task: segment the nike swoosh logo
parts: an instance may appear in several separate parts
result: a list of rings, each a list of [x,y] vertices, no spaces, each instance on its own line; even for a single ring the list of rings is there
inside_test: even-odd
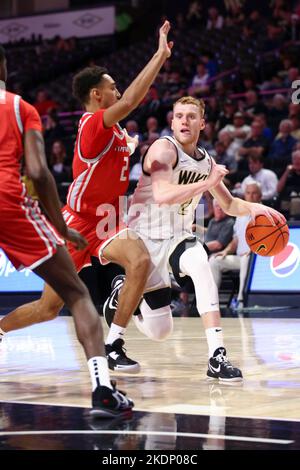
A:
[[[218,368],[213,368],[215,367],[211,366],[211,363],[209,366],[212,371],[212,372],[216,372],[216,373],[220,372],[221,366],[220,364]]]
[[[116,310],[118,306],[118,300],[116,299],[116,295],[117,291],[115,290],[112,294],[109,301],[109,308],[113,310]]]
[[[214,303],[211,303],[211,306],[215,306],[218,305],[218,302]]]

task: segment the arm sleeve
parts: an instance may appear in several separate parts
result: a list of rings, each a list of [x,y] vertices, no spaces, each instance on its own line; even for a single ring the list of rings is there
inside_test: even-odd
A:
[[[80,149],[82,156],[86,159],[94,159],[101,154],[109,144],[113,136],[113,128],[107,128],[104,126],[103,117],[105,110],[99,110],[90,117],[84,125],[80,138]]]
[[[25,132],[29,130],[36,130],[42,132],[42,125],[40,117],[38,113],[34,107],[22,99],[20,102],[20,112],[22,123],[23,123],[24,131]]]

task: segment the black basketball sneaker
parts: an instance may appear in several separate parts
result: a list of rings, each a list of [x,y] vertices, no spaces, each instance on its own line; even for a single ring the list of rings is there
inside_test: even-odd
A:
[[[209,358],[208,365],[207,376],[209,380],[215,379],[221,382],[239,382],[243,380],[242,372],[231,364],[226,355],[226,348],[218,348],[214,353],[213,357]]]
[[[117,275],[113,280],[111,284],[112,291],[110,295],[105,302],[103,306],[103,315],[108,326],[110,327],[112,322],[113,322],[114,315],[117,309],[118,305],[118,299],[119,293],[124,283],[125,279],[125,275]]]
[[[126,350],[124,347],[124,340],[120,338],[116,340],[112,345],[108,344],[105,345],[106,354],[108,362],[109,369],[119,372],[134,373],[138,373],[140,370],[140,366],[138,362],[131,359],[126,355]]]
[[[127,398],[125,393],[116,389],[116,382],[113,381],[111,382],[113,389],[103,386],[98,387],[93,391],[92,396],[92,408],[89,414],[94,417],[104,418],[121,417],[130,417],[132,413],[132,409],[134,405],[133,401],[131,399]]]

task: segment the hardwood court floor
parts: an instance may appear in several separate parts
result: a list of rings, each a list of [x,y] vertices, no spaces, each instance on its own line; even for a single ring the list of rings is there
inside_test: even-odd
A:
[[[153,342],[142,336],[131,323],[125,337],[128,355],[141,363],[142,371],[135,375],[117,375],[119,389],[124,389],[135,402],[137,410],[144,411],[195,415],[260,418],[300,421],[300,319],[261,319],[227,318],[223,319],[224,338],[230,360],[241,368],[245,378],[242,385],[223,385],[206,382],[207,351],[205,335],[200,318],[174,319],[174,333],[170,339],[162,343]],[[0,347],[0,402],[12,402],[86,407],[90,407],[90,381],[84,354],[75,336],[72,318],[60,317],[53,321],[14,332],[6,336]]]

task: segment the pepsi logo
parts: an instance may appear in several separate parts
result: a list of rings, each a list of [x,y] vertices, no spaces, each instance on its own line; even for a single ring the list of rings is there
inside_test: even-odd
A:
[[[288,243],[284,250],[277,255],[271,258],[270,263],[270,267],[273,274],[277,277],[287,277],[291,275],[298,268],[300,261],[300,252],[298,246],[292,243]]]

